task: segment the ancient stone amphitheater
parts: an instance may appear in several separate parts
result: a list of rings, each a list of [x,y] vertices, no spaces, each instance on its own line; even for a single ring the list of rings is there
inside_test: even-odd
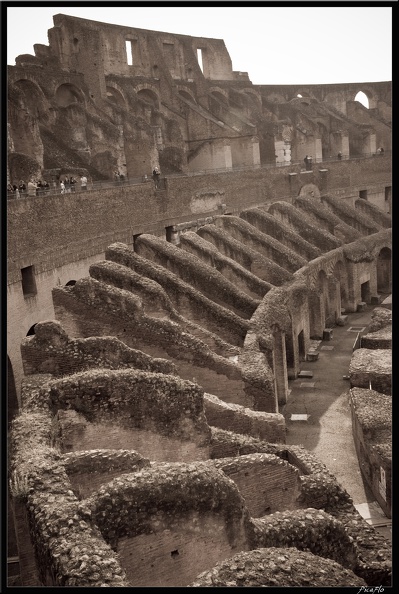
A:
[[[142,175],[159,163],[166,182],[160,190],[141,180],[119,187],[112,183],[73,194],[38,196],[8,202],[8,219],[9,441],[9,509],[15,526],[21,585],[56,587],[237,587],[351,587],[391,585],[391,544],[359,515],[352,500],[327,467],[300,445],[286,445],[286,424],[280,409],[290,398],[289,384],[316,352],[313,345],[367,304],[375,305],[372,322],[352,356],[349,371],[354,440],[362,472],[387,516],[391,511],[391,312],[381,302],[391,294],[390,155],[373,156],[377,141],[390,149],[387,83],[365,85],[376,107],[367,112],[355,104],[356,84],[310,89],[306,103],[298,101],[298,89],[254,87],[243,73],[233,73],[223,42],[126,28],[56,14],[48,48],[35,45],[36,56],[19,56],[16,67],[9,67],[11,120],[8,164],[10,177],[87,173],[98,182],[119,166]],[[203,74],[192,64],[194,49],[211,47]],[[32,117],[32,136],[21,139],[21,104]],[[70,148],[53,140],[58,121],[70,129]],[[121,61],[127,39],[139,68],[130,72]],[[319,158],[312,171],[304,171],[301,150]],[[344,161],[325,158],[339,146],[348,148]],[[170,61],[163,44],[172,45],[178,62]],[[101,67],[93,69],[92,58],[102,54]],[[54,109],[49,117],[42,109],[48,102]],[[129,121],[130,100],[138,107]],[[221,144],[219,130],[230,128]]]

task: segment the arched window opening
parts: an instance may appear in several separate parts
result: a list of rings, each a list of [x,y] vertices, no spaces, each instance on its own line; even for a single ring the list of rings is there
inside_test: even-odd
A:
[[[367,96],[364,92],[360,91],[356,94],[355,101],[358,101],[368,109],[369,109],[369,100]]]
[[[32,325],[28,331],[26,335],[28,338],[28,336],[32,336],[35,335],[35,329],[36,323]]]
[[[197,50],[197,57],[199,65],[203,74],[204,71],[203,66],[203,55],[202,50],[203,49],[199,48]]]
[[[65,286],[74,286],[76,284],[76,280],[69,280],[66,284]]]

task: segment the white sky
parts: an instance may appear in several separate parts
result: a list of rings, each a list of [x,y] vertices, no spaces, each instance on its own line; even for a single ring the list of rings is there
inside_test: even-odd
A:
[[[52,15],[60,13],[112,24],[196,36],[223,39],[232,61],[233,70],[248,72],[252,84],[315,84],[392,81],[392,8],[375,6],[283,6],[242,6],[181,6],[132,6],[130,1],[127,6],[98,5],[88,6],[65,6],[54,3],[49,6],[29,6],[29,2],[22,7],[7,6],[7,64],[14,65],[16,56],[23,54],[34,54],[33,44],[48,44],[47,30],[53,27]]]

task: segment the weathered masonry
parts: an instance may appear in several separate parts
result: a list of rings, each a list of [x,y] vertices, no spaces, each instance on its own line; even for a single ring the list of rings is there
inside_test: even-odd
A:
[[[252,85],[246,73],[235,72],[223,41],[111,25],[55,14],[48,45],[35,45],[35,56],[21,55],[9,70],[9,128],[8,175],[12,182],[34,176],[51,180],[52,190],[48,194],[7,201],[8,249],[7,308],[10,445],[10,490],[23,586],[108,587],[267,586],[391,586],[391,546],[359,515],[350,497],[327,468],[301,446],[286,445],[286,427],[281,408],[290,397],[289,381],[298,377],[302,364],[314,355],[313,342],[327,340],[335,325],[345,325],[346,315],[383,302],[392,291],[391,165],[391,83],[285,86]],[[387,515],[391,514],[389,317],[378,309],[373,326],[353,355],[350,372],[353,431],[360,462]],[[89,190],[60,194],[57,183],[64,175],[89,176]],[[158,189],[143,179],[156,165],[162,169],[162,183]],[[381,408],[370,439],[370,410]],[[360,89],[368,96],[369,110],[355,100]],[[125,184],[112,182],[115,169],[125,176]],[[304,168],[304,155],[313,154],[313,167]]]

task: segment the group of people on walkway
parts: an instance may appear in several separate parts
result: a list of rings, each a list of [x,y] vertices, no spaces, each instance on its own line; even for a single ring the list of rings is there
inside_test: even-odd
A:
[[[21,198],[27,196],[42,196],[50,192],[50,184],[46,180],[31,178],[26,185],[25,180],[20,180],[18,184],[12,183],[8,183],[7,188],[7,193],[9,198]]]
[[[72,175],[63,179],[60,179],[59,183],[55,180],[51,181],[51,185],[45,180],[40,179],[38,180],[33,177],[26,184],[24,180],[20,180],[18,184],[10,182],[7,186],[7,199],[31,197],[32,196],[42,196],[59,192],[62,194],[75,192],[78,182]],[[87,190],[88,181],[86,176],[83,174],[80,178],[80,190],[83,191]]]
[[[115,170],[114,173],[114,181],[116,181],[118,183],[122,183],[125,181],[125,177],[123,173],[122,174],[119,170]]]
[[[68,193],[72,193],[76,191],[75,187],[77,183],[77,180],[73,177],[69,177],[71,178],[65,177],[64,181],[60,180],[60,188],[61,194]],[[87,177],[83,174],[80,178],[80,189],[84,191],[88,190],[87,189]]]

